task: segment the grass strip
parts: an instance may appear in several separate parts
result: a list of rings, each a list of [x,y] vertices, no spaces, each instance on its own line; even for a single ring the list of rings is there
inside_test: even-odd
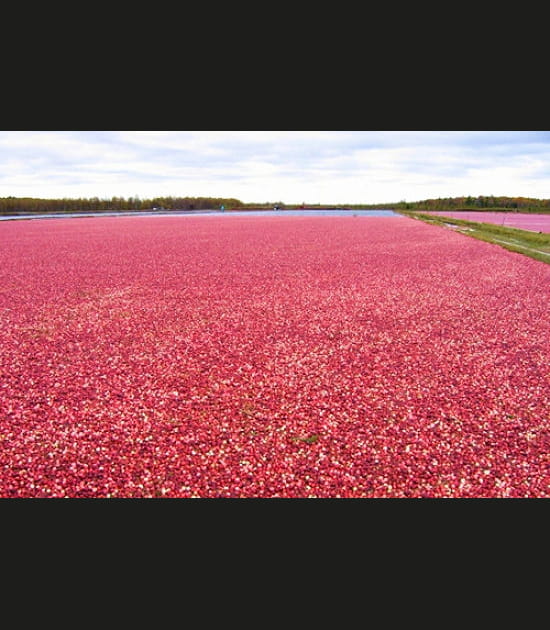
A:
[[[536,260],[550,264],[550,234],[514,228],[488,223],[482,223],[416,212],[397,210],[402,215],[421,220],[427,223],[454,230],[483,241],[493,243],[508,250],[528,256]]]

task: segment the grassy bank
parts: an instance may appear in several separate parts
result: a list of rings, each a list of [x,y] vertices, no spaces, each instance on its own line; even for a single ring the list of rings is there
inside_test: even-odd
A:
[[[542,262],[550,264],[550,234],[536,232],[486,223],[475,222],[441,216],[424,214],[417,211],[412,212],[399,210],[400,214],[449,229],[450,228],[472,237],[498,245],[508,250],[523,254]]]

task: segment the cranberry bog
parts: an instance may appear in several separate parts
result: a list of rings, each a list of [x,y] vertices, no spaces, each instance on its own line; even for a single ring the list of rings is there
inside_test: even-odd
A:
[[[486,223],[527,230],[546,233],[550,234],[550,214],[503,212],[479,211],[422,211],[426,214],[430,214],[469,221]]]
[[[550,266],[456,232],[405,217],[224,216],[134,217],[8,221],[0,224],[0,497],[149,498],[216,498],[550,497]]]

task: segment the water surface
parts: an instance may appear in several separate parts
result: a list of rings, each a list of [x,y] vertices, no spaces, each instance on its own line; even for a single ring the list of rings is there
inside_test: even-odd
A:
[[[70,213],[57,213],[10,215],[0,216],[0,220],[75,218],[89,217],[146,216],[223,216],[338,216],[361,217],[398,217],[402,216],[391,210],[380,209],[366,210],[350,210],[339,208],[329,209],[297,210],[275,210],[227,211],[223,212],[219,210],[180,211],[178,210],[162,212],[154,211],[138,211]]]

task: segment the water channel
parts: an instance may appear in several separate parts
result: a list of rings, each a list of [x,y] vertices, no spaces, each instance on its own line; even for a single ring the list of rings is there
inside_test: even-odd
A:
[[[18,220],[41,219],[96,217],[116,217],[123,216],[146,217],[157,216],[163,217],[170,216],[290,216],[336,216],[359,217],[398,217],[403,216],[391,210],[382,209],[364,210],[353,210],[338,208],[323,209],[269,210],[231,211],[205,210],[141,211],[66,213],[29,214],[9,215],[0,216],[0,220]]]

